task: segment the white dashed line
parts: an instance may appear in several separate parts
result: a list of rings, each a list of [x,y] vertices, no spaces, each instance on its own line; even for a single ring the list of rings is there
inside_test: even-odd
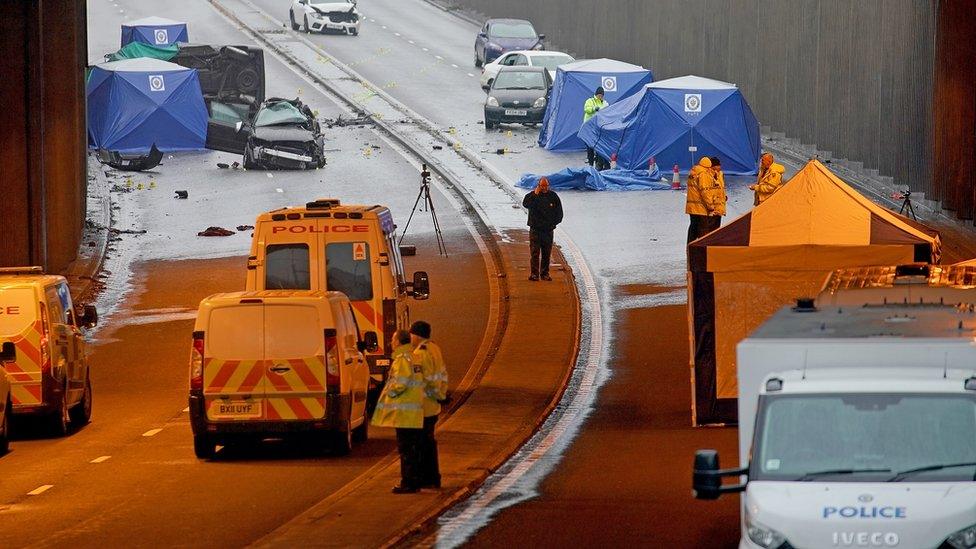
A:
[[[471,73],[468,73],[466,74],[470,77],[475,77],[475,75]]]
[[[450,65],[454,68],[458,68],[458,65],[454,64]]]
[[[387,28],[387,26],[381,26],[382,29],[386,30]]]
[[[428,52],[429,50],[428,48],[424,47],[421,49],[425,52]]]
[[[275,188],[276,192],[281,193],[283,193],[283,189],[281,188]],[[188,408],[187,409],[188,411]]]
[[[395,34],[394,32],[395,36],[399,37],[402,35],[399,33],[395,32]]]
[[[101,456],[99,457],[94,459],[90,461],[90,463],[95,464],[101,463],[108,460],[112,456]]]
[[[42,494],[54,486],[52,485],[43,485],[27,493],[28,496],[36,496]]]
[[[191,410],[189,409],[191,408],[187,407],[182,410],[183,413],[187,413]]]
[[[442,56],[436,55],[434,57],[439,60],[443,60]]]
[[[375,19],[369,19],[370,22],[374,23],[376,22]]]
[[[152,429],[142,434],[143,437],[150,437],[154,436],[163,430],[164,429],[158,428],[156,429]]]
[[[411,40],[408,40],[408,43],[413,44],[415,44],[415,42]]]

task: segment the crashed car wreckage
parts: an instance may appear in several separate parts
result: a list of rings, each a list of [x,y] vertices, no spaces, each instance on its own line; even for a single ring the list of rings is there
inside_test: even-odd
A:
[[[320,124],[308,106],[298,99],[290,100],[279,98],[272,98],[265,101],[249,123],[240,125],[239,132],[247,135],[246,144],[243,152],[245,169],[310,169],[322,167],[327,163],[324,154],[324,140]]]
[[[297,0],[290,11],[291,26],[293,30],[303,30],[308,33],[315,32],[325,33],[330,32],[336,32],[351,35],[358,35],[361,22],[361,17],[356,7],[356,2],[337,2],[315,3],[305,0]]]

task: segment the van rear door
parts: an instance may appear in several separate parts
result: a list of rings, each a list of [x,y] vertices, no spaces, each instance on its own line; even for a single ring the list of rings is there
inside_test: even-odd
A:
[[[264,399],[265,371],[266,367],[264,341],[265,312],[263,304],[258,300],[254,303],[244,303],[214,308],[210,313],[205,335],[206,348],[204,354],[203,374],[204,382],[203,390],[208,419],[212,421],[234,421],[263,419],[266,415]]]
[[[265,353],[267,364],[265,391],[266,417],[270,420],[308,420],[325,418],[326,409],[325,396],[326,389],[324,351],[324,329],[333,326],[327,307],[318,307],[313,304],[288,304],[283,303],[265,305]]]
[[[11,399],[14,406],[34,406],[42,403],[42,366],[48,354],[47,343],[43,330],[42,320],[38,312],[40,306],[33,288],[0,288],[0,341],[12,341],[16,348],[16,361],[4,365],[11,383]]]
[[[255,287],[247,289],[266,290],[301,290],[320,289],[322,285],[317,269],[311,268],[319,262],[318,252],[319,230],[317,220],[307,219],[276,220],[261,224],[257,254],[258,267],[256,275]]]

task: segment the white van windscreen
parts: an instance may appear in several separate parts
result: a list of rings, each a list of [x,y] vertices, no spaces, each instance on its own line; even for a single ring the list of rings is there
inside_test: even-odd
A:
[[[34,292],[31,288],[9,288],[0,290],[0,337],[12,337],[20,334],[36,320],[37,305],[35,301]]]
[[[309,249],[307,244],[282,244],[270,245],[266,246],[265,267],[265,289],[273,290],[278,289],[311,289],[310,277]]]
[[[205,332],[206,357],[226,360],[262,360],[264,356],[264,343],[263,339],[264,321],[263,307],[259,305],[243,305],[239,306],[219,307],[211,312],[208,326]]]
[[[343,292],[352,301],[372,300],[373,295],[370,251],[368,242],[338,242],[328,244],[326,248],[326,266],[327,290]]]
[[[324,328],[330,327],[331,323],[323,326],[320,321],[318,308],[310,306],[280,304],[282,305],[265,305],[265,349],[266,357],[271,360],[280,359],[315,357],[324,346]]]

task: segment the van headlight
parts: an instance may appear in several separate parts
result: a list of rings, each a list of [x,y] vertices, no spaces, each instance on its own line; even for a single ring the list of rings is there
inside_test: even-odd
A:
[[[946,543],[951,547],[958,549],[969,549],[976,548],[976,524],[975,524],[954,533],[946,539]]]
[[[541,97],[537,99],[536,99],[532,106],[535,108],[540,108],[545,106],[546,104],[546,99],[545,97]]]
[[[489,96],[487,100],[487,105],[491,107],[498,107],[499,105],[498,101],[495,97],[491,96]]]
[[[746,533],[751,541],[764,548],[771,549],[777,549],[787,541],[781,533],[754,520],[746,507],[745,518]]]

